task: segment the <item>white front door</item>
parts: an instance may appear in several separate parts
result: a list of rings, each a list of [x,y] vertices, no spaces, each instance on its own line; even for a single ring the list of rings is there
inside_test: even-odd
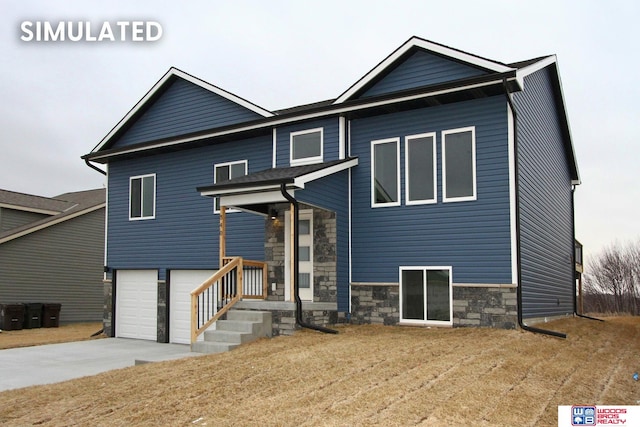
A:
[[[299,213],[299,275],[298,279],[299,293],[301,300],[306,301],[313,301],[313,210],[301,210]],[[291,282],[290,278],[291,274],[291,264],[292,260],[290,236],[291,236],[290,211],[285,212],[285,300],[289,301],[293,299],[291,294]]]

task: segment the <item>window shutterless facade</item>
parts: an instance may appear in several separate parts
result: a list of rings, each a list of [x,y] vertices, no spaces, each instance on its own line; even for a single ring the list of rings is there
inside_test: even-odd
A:
[[[292,166],[319,163],[323,162],[323,128],[318,128],[307,130],[290,133],[290,165]]]
[[[129,220],[138,220],[155,219],[156,178],[156,174],[148,174],[150,175],[135,176],[130,178],[130,181]]]
[[[477,196],[476,191],[476,160],[475,127],[469,127],[457,129],[442,131],[442,157],[443,201],[448,202],[476,200]]]
[[[436,133],[417,134],[405,137],[405,172],[406,176],[405,199],[407,205],[436,203],[437,185],[436,160]]]
[[[371,190],[372,198],[371,203],[372,207],[400,206],[400,138],[387,139],[374,141],[371,142]]]
[[[232,162],[222,163],[214,165],[214,183],[219,183],[233,179],[247,174],[248,161],[246,160]],[[214,204],[214,213],[219,213],[220,207],[220,200],[216,196]],[[226,211],[231,213],[231,210]]]

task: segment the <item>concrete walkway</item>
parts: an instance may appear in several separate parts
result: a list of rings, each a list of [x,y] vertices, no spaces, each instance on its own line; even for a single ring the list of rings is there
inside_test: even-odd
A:
[[[121,338],[107,338],[95,340],[0,350],[0,391],[36,385],[54,383],[96,374],[107,371],[127,367],[139,363],[167,360],[202,355],[198,353],[190,353],[190,345],[172,344],[162,344],[156,342]]]

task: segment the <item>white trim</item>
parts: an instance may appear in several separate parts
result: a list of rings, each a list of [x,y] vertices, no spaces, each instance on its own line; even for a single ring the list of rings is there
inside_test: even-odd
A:
[[[453,202],[472,201],[477,200],[477,187],[476,164],[476,143],[475,126],[466,127],[446,130],[442,131],[441,143],[442,145],[442,196],[444,203]],[[450,134],[469,132],[470,130],[472,137],[472,189],[473,193],[471,196],[455,197],[447,197],[446,176],[446,136]]]
[[[352,280],[352,172],[350,168],[348,171],[348,270],[349,284]],[[352,293],[351,286],[348,287],[349,299],[349,313],[353,312],[352,311]]]
[[[428,91],[416,94],[403,96],[398,98],[379,100],[353,106],[347,106],[326,111],[285,118],[279,118],[263,123],[253,124],[225,130],[221,131],[216,131],[192,137],[185,137],[165,142],[134,147],[113,153],[107,153],[102,155],[90,156],[91,161],[99,162],[100,159],[108,158],[114,155],[121,155],[161,148],[170,147],[186,143],[207,139],[230,135],[237,133],[296,122],[318,118],[375,107],[395,104],[445,94],[451,93],[488,86],[496,84],[503,84],[504,79],[496,79],[490,81],[453,88],[434,91]],[[516,80],[511,78],[506,81]]]
[[[264,117],[273,117],[275,114],[233,94],[173,67],[171,67],[160,79],[135,105],[118,123],[98,144],[91,152],[98,151],[146,104],[155,94],[171,77],[176,76],[224,98]]]
[[[52,220],[47,222],[22,231],[5,237],[0,240],[0,244],[22,237],[49,227],[78,217],[87,214],[105,207],[107,203],[102,203],[88,208],[69,215],[63,216],[61,218]]]
[[[507,112],[508,138],[508,156],[509,178],[510,212],[510,233],[511,237],[510,242],[511,266],[512,274],[512,283],[518,283],[517,231],[516,222],[516,194],[517,190],[516,185],[517,180],[515,175],[516,171],[515,146],[515,136],[514,117],[509,102],[506,102]]]
[[[408,205],[432,204],[437,203],[437,160],[436,147],[437,141],[436,132],[435,132],[405,136],[405,152],[404,150],[405,158],[405,204]],[[409,155],[409,142],[412,140],[420,139],[423,138],[432,138],[433,180],[433,199],[426,199],[410,200],[410,186],[411,182],[410,178]]]
[[[273,187],[272,191],[261,192],[257,193],[248,193],[224,195],[220,197],[221,203],[225,206],[230,206],[234,207],[233,211],[240,211],[241,206],[251,204],[287,202],[287,200],[281,193],[277,187]],[[229,212],[230,208],[226,210]]]
[[[409,324],[433,325],[453,326],[453,297],[452,274],[452,266],[400,266],[399,269],[399,322]],[[444,270],[448,271],[449,283],[449,321],[431,320],[427,319],[427,288],[428,284],[426,275],[428,271],[434,271],[436,270]],[[422,270],[423,274],[423,282],[425,294],[424,303],[424,320],[408,319],[403,319],[403,303],[402,280],[402,272],[406,270]]]
[[[157,184],[157,180],[156,173],[150,173],[152,174],[147,174],[135,176],[131,176],[129,179],[129,196],[128,213],[130,221],[138,221],[151,220],[156,218],[156,204]],[[143,207],[144,193],[143,195],[144,189],[143,183],[145,177],[153,177],[153,214],[150,216],[144,216]],[[131,184],[134,179],[140,179],[141,181],[140,207],[141,213],[141,217],[132,217],[131,214]]]
[[[225,190],[222,197],[229,195],[245,194],[263,192],[270,191],[279,188],[279,185],[265,185],[259,186],[257,185],[253,187],[237,187],[239,188]],[[220,194],[220,191],[212,190],[207,190],[205,191],[201,191],[201,196],[216,196]]]
[[[498,73],[503,73],[515,70],[514,68],[464,52],[441,45],[422,39],[416,37],[412,37],[384,60],[381,62],[335,100],[333,104],[340,104],[346,101],[386,70],[390,66],[412,48],[417,47],[460,61]]]
[[[557,59],[556,55],[551,55],[525,67],[516,70],[516,78],[520,85],[524,91],[524,77],[536,72],[552,64],[557,63]]]
[[[343,115],[338,118],[339,120],[339,135],[338,139],[339,147],[339,158],[340,160],[345,159],[346,143],[345,145],[346,128],[345,130],[346,124],[346,119]]]
[[[328,176],[341,171],[358,165],[358,160],[359,159],[355,158],[348,161],[343,162],[332,166],[321,169],[317,171],[302,175],[294,179],[294,185],[300,188],[304,188],[306,183]]]
[[[105,215],[104,238],[104,259],[103,266],[108,266],[107,260],[108,258],[107,254],[108,250],[108,228],[109,198],[109,164],[107,164],[105,170],[106,174],[105,176],[106,180],[105,189]],[[106,270],[104,273],[106,279]]]
[[[289,149],[290,157],[290,166],[296,166],[312,164],[321,163],[323,162],[323,155],[324,145],[323,138],[323,129],[322,127],[316,128],[293,132],[290,133],[290,144]],[[305,157],[298,159],[293,159],[293,143],[294,137],[302,135],[312,134],[315,133],[320,133],[320,155],[311,157]]]
[[[21,211],[42,214],[51,215],[55,215],[61,213],[62,211],[49,210],[36,208],[26,207],[22,205],[16,205],[5,203],[0,203],[0,208],[4,208]]]
[[[517,284],[513,283],[507,284],[503,284],[469,283],[452,283],[452,287],[469,288],[499,288],[504,289],[513,288],[517,288]]]
[[[399,136],[394,138],[390,138],[371,141],[370,174],[371,208],[381,207],[400,206],[401,204],[401,191],[400,182],[401,178],[400,163],[400,140]],[[396,143],[396,162],[397,174],[396,178],[397,180],[396,187],[397,201],[385,203],[375,203],[375,183],[374,185],[375,178],[375,146],[379,144]]]
[[[244,164],[244,176],[248,175],[248,160],[239,160],[235,161],[231,161],[227,162],[217,163],[213,165],[213,181],[215,185],[217,176],[216,169],[222,167],[229,166],[229,172],[231,172],[231,168],[233,165]],[[216,203],[217,197],[214,197],[214,214],[219,214],[220,210],[216,208]],[[227,209],[226,213],[230,213],[237,212],[237,210]],[[233,179],[230,176],[229,179]]]
[[[272,130],[272,168],[276,168],[277,166],[277,129],[274,127]]]

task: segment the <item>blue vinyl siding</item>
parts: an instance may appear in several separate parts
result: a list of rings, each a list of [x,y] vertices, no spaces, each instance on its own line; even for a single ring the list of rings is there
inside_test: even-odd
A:
[[[359,158],[359,165],[353,169],[352,280],[356,282],[398,282],[398,266],[404,265],[431,266],[453,266],[453,281],[459,283],[512,283],[511,260],[508,159],[506,100],[502,97],[494,97],[431,108],[427,108],[351,121],[351,155]],[[475,126],[476,133],[477,201],[442,203],[442,130]],[[405,136],[436,131],[437,151],[437,204],[405,206],[405,184],[406,173],[404,162]],[[401,206],[371,208],[370,159],[370,141],[393,137],[401,137]]]
[[[277,134],[276,163],[277,167],[290,167],[290,136],[291,132],[295,132],[318,128],[323,128],[323,162],[325,162],[339,159],[339,119],[335,117],[311,121],[278,127]]]
[[[178,136],[193,132],[240,123],[261,118],[262,116],[203,88],[180,78],[176,78],[159,98],[152,104],[114,144],[111,148],[117,148],[158,139]]]
[[[304,190],[296,191],[296,197],[299,201],[324,208],[336,212],[337,249],[336,247],[337,292],[338,312],[349,312],[349,265],[348,234],[349,230],[348,205],[348,172],[346,170],[307,184]]]
[[[479,76],[487,73],[485,71],[430,53],[423,51],[417,51],[405,61],[369,89],[361,96],[362,98],[379,95],[425,86],[439,84],[466,78]]]
[[[515,95],[517,113],[521,247],[522,293],[523,317],[530,318],[568,314],[573,312],[574,267],[572,259],[573,242],[571,192],[571,179],[563,144],[562,134],[549,73],[545,68],[525,78],[525,91]]]
[[[213,165],[217,163],[248,159],[248,173],[270,168],[272,143],[269,136],[242,141],[238,141],[129,160],[109,163],[108,259],[107,266],[118,269],[141,269],[145,268],[172,269],[205,269],[218,267],[219,245],[219,216],[213,213],[213,198],[200,196],[195,187],[213,184]],[[264,260],[264,220],[262,216],[241,212],[227,214],[227,254],[243,256],[250,259]],[[129,177],[147,173],[156,173],[156,218],[151,220],[128,221],[129,198]]]

